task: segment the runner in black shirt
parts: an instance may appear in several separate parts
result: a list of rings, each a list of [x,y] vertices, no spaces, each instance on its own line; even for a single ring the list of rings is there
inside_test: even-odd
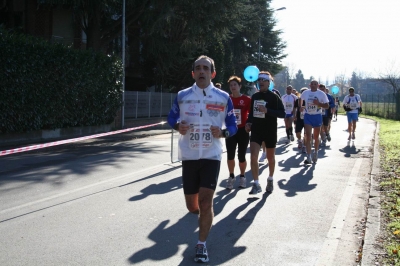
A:
[[[261,71],[259,75],[258,80],[260,91],[253,95],[251,101],[251,107],[246,126],[246,130],[252,132],[250,141],[251,163],[251,169],[254,181],[253,186],[249,194],[256,194],[262,191],[259,182],[258,154],[262,143],[264,140],[267,150],[267,157],[269,169],[269,175],[267,183],[266,191],[270,193],[273,189],[273,177],[275,166],[275,149],[277,141],[277,118],[284,118],[285,116],[284,106],[279,96],[269,90],[269,88],[271,77],[267,71]]]

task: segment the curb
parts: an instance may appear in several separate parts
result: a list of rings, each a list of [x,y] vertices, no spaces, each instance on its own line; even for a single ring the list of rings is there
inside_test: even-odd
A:
[[[377,250],[375,246],[376,240],[379,235],[380,231],[380,197],[379,182],[376,180],[379,174],[380,170],[380,163],[379,140],[379,130],[380,126],[378,121],[377,123],[375,135],[373,159],[372,168],[370,176],[370,192],[368,206],[368,210],[364,240],[361,263],[362,266],[366,266],[375,265],[376,260],[376,256]]]

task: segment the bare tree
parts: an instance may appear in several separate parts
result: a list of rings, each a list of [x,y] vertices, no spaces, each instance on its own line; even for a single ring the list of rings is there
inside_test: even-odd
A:
[[[397,62],[393,61],[385,68],[384,72],[378,74],[379,78],[378,80],[391,86],[393,90],[393,94],[396,94],[400,92],[400,66],[395,63]]]
[[[344,73],[335,76],[335,84],[339,87],[341,96],[342,95],[347,94],[348,79]]]

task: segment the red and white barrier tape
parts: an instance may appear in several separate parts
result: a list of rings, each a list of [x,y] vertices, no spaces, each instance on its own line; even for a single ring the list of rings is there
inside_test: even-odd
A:
[[[83,137],[75,138],[64,140],[52,142],[41,144],[24,147],[8,150],[0,151],[0,156],[2,156],[12,154],[29,151],[48,147],[55,146],[63,144],[75,142],[88,139],[111,135],[126,132],[136,130],[150,127],[166,123],[167,122],[160,122],[158,123],[136,127],[119,130],[115,131],[97,134]]]

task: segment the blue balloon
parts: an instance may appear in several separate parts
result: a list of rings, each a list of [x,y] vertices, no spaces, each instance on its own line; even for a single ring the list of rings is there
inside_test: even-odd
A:
[[[244,71],[244,77],[247,81],[251,82],[255,82],[258,78],[259,72],[260,72],[259,69],[255,66],[248,66]]]
[[[339,91],[339,87],[335,86],[334,85],[331,89],[331,91],[333,94],[337,94]]]
[[[271,79],[269,87],[269,89],[271,92],[274,87],[274,83]]]

